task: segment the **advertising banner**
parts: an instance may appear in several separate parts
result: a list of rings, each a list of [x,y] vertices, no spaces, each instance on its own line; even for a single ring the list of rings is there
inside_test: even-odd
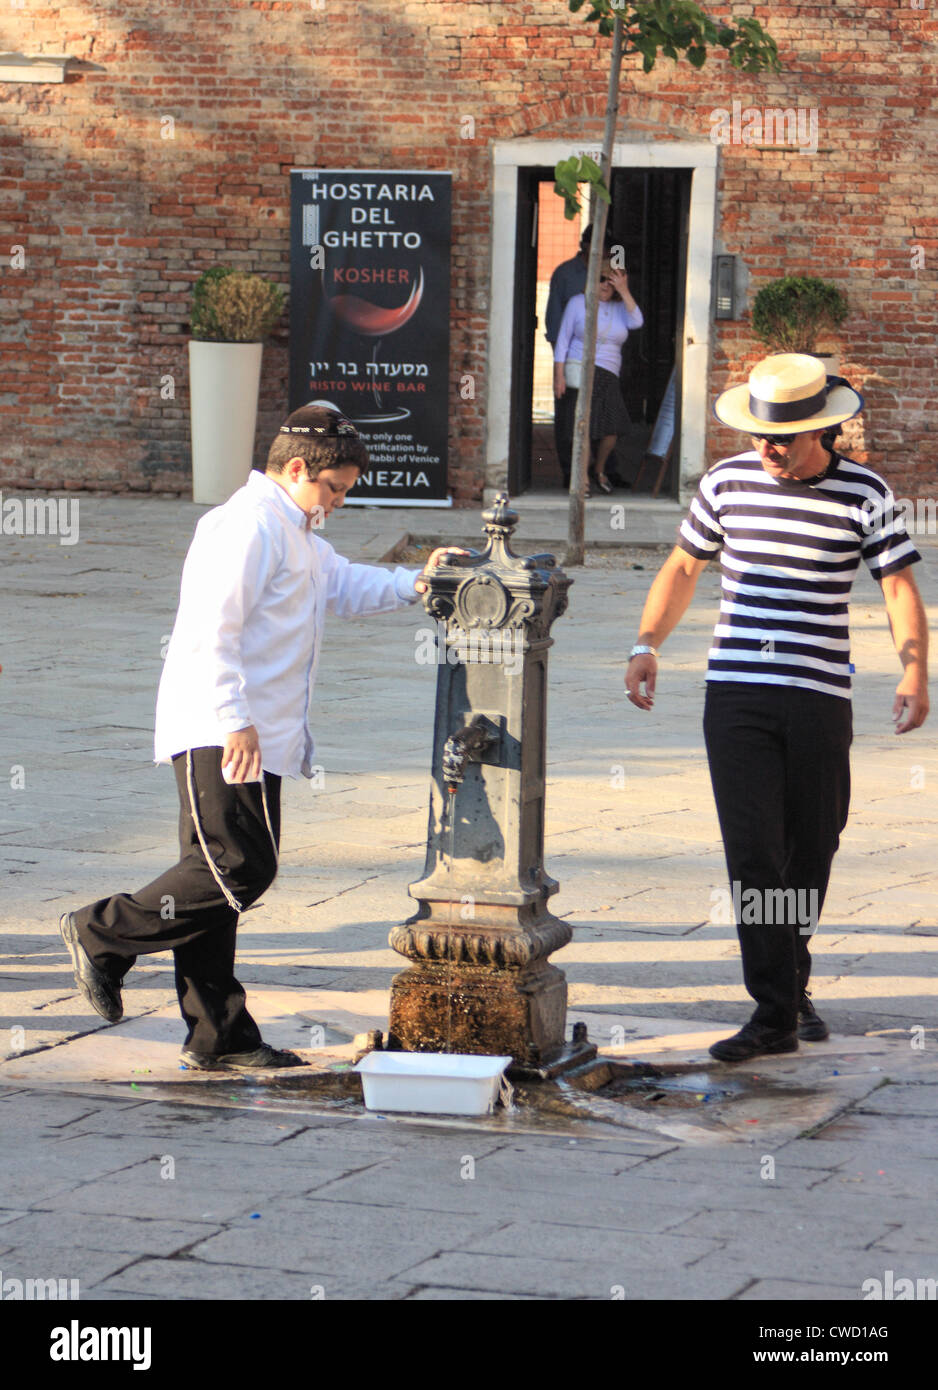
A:
[[[447,172],[360,170],[293,170],[291,178],[290,410],[312,402],[334,405],[358,427],[372,461],[346,504],[451,506],[447,480],[451,199],[451,175]]]

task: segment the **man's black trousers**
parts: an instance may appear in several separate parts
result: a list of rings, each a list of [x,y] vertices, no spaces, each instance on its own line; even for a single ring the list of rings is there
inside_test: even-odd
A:
[[[563,396],[554,399],[554,442],[564,487],[569,489],[572,465],[572,454],[575,418],[578,391],[567,387]]]
[[[177,755],[173,760],[180,803],[180,859],[174,867],[137,892],[105,898],[73,914],[80,941],[96,966],[119,983],[139,955],[168,950],[174,953],[176,985],[182,1015],[189,1029],[185,1045],[192,1050],[213,1055],[252,1050],[262,1042],[259,1030],[245,1007],[245,992],[233,974],[238,913],[257,900],[276,876],[280,826],[280,776],[264,773],[267,815],[261,783],[228,785],[221,776],[221,747],[206,747]]]
[[[756,1002],[755,1024],[792,1033],[796,1029],[798,1004],[812,969],[808,941],[823,906],[832,862],[848,813],[850,786],[849,751],[852,735],[851,700],[798,687],[736,682],[708,681],[703,729],[735,908],[745,986]]]

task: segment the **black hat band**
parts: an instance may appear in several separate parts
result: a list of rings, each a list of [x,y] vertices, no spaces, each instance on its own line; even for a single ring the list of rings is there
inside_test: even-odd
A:
[[[785,423],[804,420],[817,413],[826,403],[828,389],[826,385],[819,392],[812,396],[797,401],[780,403],[761,400],[750,393],[749,400],[749,409],[752,416],[759,420],[772,423]]]

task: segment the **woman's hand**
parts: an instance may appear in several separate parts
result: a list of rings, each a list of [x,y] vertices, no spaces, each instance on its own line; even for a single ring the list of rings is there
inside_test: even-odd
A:
[[[565,393],[566,387],[564,371],[564,365],[561,363],[555,363],[554,368],[554,392],[555,398],[560,399]]]
[[[624,268],[620,270],[611,270],[607,277],[614,290],[624,299],[629,293],[628,277]]]

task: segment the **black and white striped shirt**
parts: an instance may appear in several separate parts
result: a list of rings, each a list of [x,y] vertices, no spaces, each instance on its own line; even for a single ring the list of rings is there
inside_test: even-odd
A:
[[[919,560],[888,485],[869,468],[834,453],[827,473],[816,484],[772,478],[764,469],[755,450],[719,462],[704,475],[679,535],[678,546],[697,559],[710,559],[721,549],[722,591],[720,612],[709,657],[707,680],[798,686],[847,698],[851,693],[848,617],[849,594],[862,557],[877,581]]]

